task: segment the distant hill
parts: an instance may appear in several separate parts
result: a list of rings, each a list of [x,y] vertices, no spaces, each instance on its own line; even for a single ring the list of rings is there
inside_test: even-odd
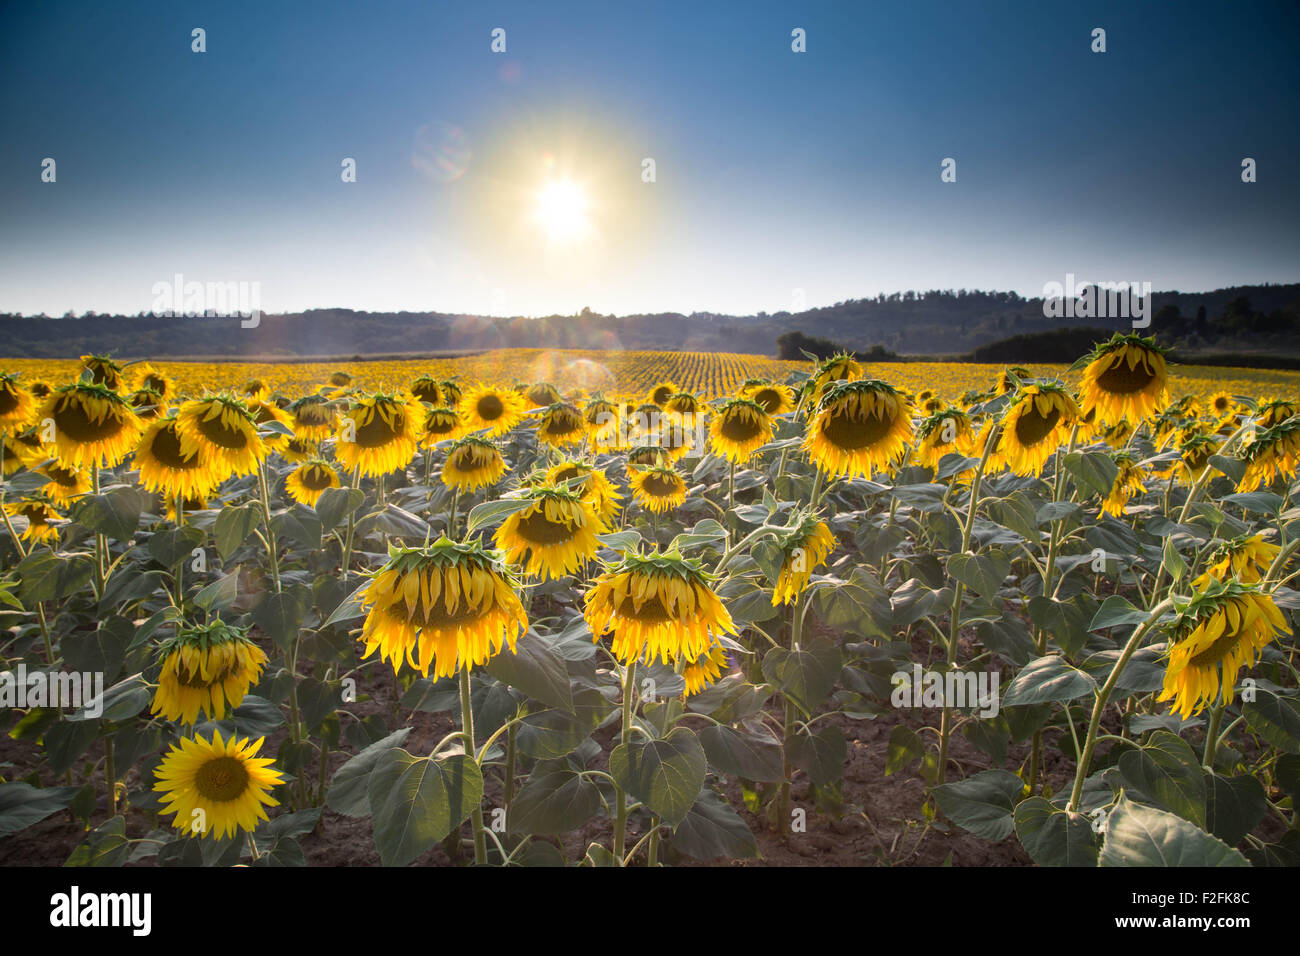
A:
[[[128,357],[286,359],[311,355],[352,356],[460,351],[518,347],[742,352],[775,355],[779,336],[796,331],[863,353],[877,347],[902,355],[958,357],[1009,338],[1032,350],[1035,334],[1087,325],[1105,332],[1131,329],[1128,320],[1046,318],[1041,298],[1026,299],[1015,293],[960,290],[900,293],[847,301],[819,309],[738,316],[708,313],[611,316],[584,310],[577,315],[509,318],[429,312],[378,313],[334,308],[262,317],[258,328],[241,328],[238,318],[172,318],[91,314],[58,318],[0,314],[0,353],[18,357],[73,357],[92,352]],[[1189,353],[1300,355],[1300,283],[1243,286],[1198,293],[1154,292],[1153,324],[1144,332]]]

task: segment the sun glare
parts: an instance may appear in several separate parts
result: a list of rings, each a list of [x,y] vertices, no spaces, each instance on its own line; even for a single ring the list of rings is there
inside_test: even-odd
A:
[[[571,243],[583,239],[589,231],[586,197],[580,186],[568,180],[555,180],[546,184],[539,193],[537,199],[536,218],[550,240],[559,243]]]

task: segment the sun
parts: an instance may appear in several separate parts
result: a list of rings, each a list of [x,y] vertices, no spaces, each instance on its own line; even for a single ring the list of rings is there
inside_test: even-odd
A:
[[[583,240],[590,232],[587,198],[581,186],[567,179],[547,182],[537,194],[536,219],[550,240],[557,243],[573,243]]]

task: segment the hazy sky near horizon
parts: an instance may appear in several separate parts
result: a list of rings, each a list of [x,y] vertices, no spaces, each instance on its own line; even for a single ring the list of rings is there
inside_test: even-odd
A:
[[[1149,281],[1157,291],[1300,280],[1300,5],[1293,3],[648,3],[55,3],[5,4],[0,24],[0,312],[136,312],[154,307],[154,284],[173,280],[260,282],[261,308],[274,312],[322,307],[505,314],[776,311],[807,306],[913,288],[1012,289],[1030,297],[1068,274],[1099,281]],[[1241,182],[1242,158],[1256,159],[1258,182]],[[1092,28],[1106,29],[1106,53],[1090,52]],[[957,182],[941,183],[941,161],[955,158]],[[193,27],[206,30],[206,53],[191,52]],[[793,28],[805,29],[807,53],[791,51]],[[356,183],[341,181],[343,159],[356,160]],[[44,158],[56,160],[56,182],[41,182]],[[496,27],[506,30],[504,54],[490,49]],[[655,160],[655,182],[642,182],[644,159]]]

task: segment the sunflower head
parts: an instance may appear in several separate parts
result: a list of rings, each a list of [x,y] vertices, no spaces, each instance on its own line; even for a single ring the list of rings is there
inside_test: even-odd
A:
[[[255,399],[263,397],[269,390],[267,385],[260,379],[254,378],[250,378],[243,383],[239,389],[241,394],[248,398]]]
[[[1300,414],[1300,402],[1290,399],[1275,397],[1260,402],[1256,409],[1256,415],[1255,422],[1259,428],[1268,429],[1276,426],[1287,420]]]
[[[767,414],[773,417],[795,411],[796,403],[793,389],[786,385],[762,381],[750,381],[743,389],[742,396],[757,404]]]
[[[969,415],[964,411],[954,406],[947,406],[929,414],[921,420],[917,430],[918,444],[916,450],[917,461],[923,466],[935,469],[946,455],[953,454],[969,456],[974,448],[975,438]]]
[[[15,373],[2,373],[0,377],[0,432],[17,432],[22,431],[32,424],[37,408],[35,396],[29,390],[22,388]]]
[[[452,378],[448,380],[442,380],[438,383],[441,388],[444,404],[451,407],[456,407],[459,403],[463,395],[463,390],[458,382]]]
[[[21,535],[22,539],[35,543],[57,541],[59,529],[58,523],[62,517],[43,494],[37,494],[19,501],[4,504],[5,512],[11,517],[19,517],[27,520],[27,527]]]
[[[435,678],[451,676],[461,669],[485,664],[507,643],[513,653],[519,635],[528,631],[528,619],[515,591],[515,584],[499,552],[483,549],[478,542],[457,543],[445,538],[422,548],[391,548],[387,563],[373,573],[361,596],[361,606],[368,611],[359,640],[365,643],[365,658],[376,652],[397,671],[404,661],[427,677],[432,665]]]
[[[679,394],[681,390],[676,384],[669,380],[664,380],[650,388],[646,395],[645,404],[661,408],[675,395]]]
[[[333,404],[324,395],[312,394],[300,398],[288,405],[288,410],[292,416],[292,426],[296,438],[318,442],[328,438],[335,430],[337,423],[337,415]]]
[[[703,404],[697,396],[689,392],[679,392],[668,399],[664,406],[664,411],[684,415],[695,415],[701,411]]]
[[[354,400],[346,415],[341,418],[335,452],[342,463],[349,469],[360,469],[361,474],[368,477],[376,477],[404,469],[414,456],[426,417],[426,410],[413,398],[377,393]]]
[[[1217,419],[1221,419],[1235,412],[1239,406],[1237,399],[1230,393],[1225,390],[1219,390],[1210,397],[1207,408],[1208,413]]]
[[[863,367],[851,353],[841,352],[821,362],[809,382],[814,401],[819,401],[829,387],[839,382],[854,381],[862,378],[864,372]]]
[[[506,464],[498,449],[489,441],[471,436],[457,440],[448,452],[441,474],[442,480],[447,486],[462,490],[472,490],[489,486],[496,483],[506,471]]]
[[[1115,517],[1121,517],[1130,499],[1136,494],[1146,493],[1145,482],[1146,475],[1140,465],[1132,455],[1126,451],[1118,451],[1111,456],[1117,467],[1117,473],[1110,490],[1102,503],[1102,511]]]
[[[583,415],[592,443],[605,450],[616,450],[621,446],[625,437],[625,431],[622,425],[623,419],[621,407],[616,403],[597,397],[586,404],[583,409]]]
[[[545,472],[544,483],[575,492],[592,506],[597,515],[606,525],[610,525],[618,515],[622,496],[602,470],[579,461],[567,460],[551,466]]]
[[[461,397],[457,409],[469,432],[487,431],[490,437],[502,435],[514,428],[524,417],[527,406],[525,398],[513,390],[500,389],[484,385],[479,385],[472,388]]]
[[[893,460],[901,456],[912,436],[911,410],[906,400],[890,385],[879,380],[859,379],[851,381],[840,381],[827,388],[807,429],[803,445],[818,468],[831,475],[869,477],[874,469],[883,469]]]
[[[311,459],[296,466],[285,479],[285,487],[290,497],[306,506],[314,508],[323,493],[328,489],[341,487],[341,479],[332,465],[321,459]]]
[[[454,440],[464,435],[464,427],[456,410],[450,407],[431,408],[424,417],[424,434],[421,442],[425,448],[430,448],[443,441]]]
[[[720,643],[714,645],[705,653],[683,667],[682,676],[686,685],[685,696],[691,696],[699,693],[719,680],[724,672],[731,666],[727,649]]]
[[[143,363],[135,368],[132,378],[132,387],[136,392],[144,390],[155,393],[161,402],[171,398],[175,393],[175,385],[171,379],[148,363]]]
[[[253,473],[266,456],[268,449],[247,406],[233,395],[222,394],[189,401],[182,405],[177,415],[175,429],[181,440],[181,453],[187,456],[195,455],[230,474],[241,475]]]
[[[121,462],[137,442],[142,430],[142,423],[129,404],[116,392],[105,386],[80,382],[59,387],[46,398],[38,417],[53,420],[57,456],[65,465],[82,466],[101,464],[111,467]]]
[[[1111,339],[1098,345],[1075,366],[1083,365],[1081,408],[1086,411],[1096,408],[1102,421],[1114,424],[1122,422],[1137,425],[1149,418],[1166,401],[1168,376],[1164,350],[1156,346],[1153,338],[1144,338],[1137,335],[1116,333]]]
[[[151,712],[166,719],[193,725],[202,713],[215,720],[224,719],[227,713],[240,705],[250,688],[259,681],[267,659],[265,652],[246,636],[248,632],[218,619],[202,625],[180,625],[173,636],[160,645],[158,657],[161,667]]]
[[[666,450],[657,445],[639,445],[630,449],[627,456],[627,463],[630,468],[639,468],[671,465],[672,459]]]
[[[439,382],[429,375],[425,374],[418,377],[412,382],[410,390],[413,397],[420,401],[439,408],[444,404],[443,394]]]
[[[101,385],[112,391],[118,391],[123,386],[123,370],[121,365],[113,360],[111,356],[89,354],[80,357],[81,367],[81,380],[97,385]]]
[[[284,774],[271,768],[273,759],[256,757],[265,738],[250,740],[245,738],[224,740],[219,730],[215,730],[211,741],[200,735],[183,739],[172,747],[155,770],[156,782],[153,789],[159,792],[164,814],[174,814],[173,826],[191,836],[222,838],[244,831],[253,832],[260,821],[268,819],[265,807],[280,805],[270,794],[271,790],[284,782]]]
[[[997,454],[1016,474],[1039,474],[1048,459],[1068,437],[1072,426],[1083,414],[1063,384],[1049,382],[1036,382],[1020,387],[1003,417]]]
[[[673,467],[665,465],[660,465],[641,469],[629,468],[629,480],[633,494],[633,500],[649,511],[656,513],[667,513],[680,505],[685,501],[687,490],[685,480]]]
[[[37,470],[50,481],[41,489],[51,502],[65,506],[74,500],[92,491],[92,477],[87,470],[79,467],[62,465],[56,461],[52,461]]]
[[[1279,546],[1268,542],[1259,534],[1239,536],[1219,544],[1212,552],[1207,570],[1198,582],[1218,581],[1223,582],[1237,581],[1243,584],[1253,584],[1261,582],[1281,550]]]
[[[757,449],[773,440],[773,421],[760,405],[746,398],[727,401],[710,422],[710,443],[714,452],[727,460],[739,463],[747,460]]]
[[[1265,431],[1257,431],[1253,439],[1243,448],[1243,456],[1247,462],[1247,467],[1239,485],[1239,491],[1248,492],[1270,484],[1276,479],[1293,480],[1300,464],[1300,418],[1291,418]]]
[[[548,406],[540,416],[537,427],[537,438],[545,444],[556,447],[579,444],[585,435],[586,425],[583,415],[575,406],[564,402],[559,402]]]
[[[720,634],[736,634],[735,624],[698,563],[672,551],[645,555],[626,555],[621,562],[599,577],[585,596],[585,617],[596,642],[607,633],[612,635],[611,653],[624,664],[637,660],[673,664],[680,659],[691,664],[710,652]]]
[[[1186,720],[1214,702],[1232,704],[1238,674],[1243,667],[1253,666],[1262,650],[1279,633],[1291,633],[1273,599],[1256,587],[1236,583],[1204,582],[1204,586],[1178,615],[1171,626],[1171,638],[1162,693],[1157,701],[1172,700],[1174,712]]]
[[[786,532],[778,537],[783,556],[783,561],[774,590],[772,601],[773,605],[789,604],[794,602],[807,587],[813,571],[824,563],[835,547],[835,539],[828,525],[816,515],[811,513],[803,516]]]
[[[529,408],[547,408],[563,401],[562,397],[555,386],[547,382],[540,382],[527,386],[523,391],[525,397],[530,404]]]
[[[525,572],[529,577],[558,578],[578,571],[601,547],[596,535],[607,530],[591,505],[576,492],[546,485],[530,489],[523,495],[530,504],[522,510],[511,513],[497,530],[494,540],[512,565],[526,563]]]

